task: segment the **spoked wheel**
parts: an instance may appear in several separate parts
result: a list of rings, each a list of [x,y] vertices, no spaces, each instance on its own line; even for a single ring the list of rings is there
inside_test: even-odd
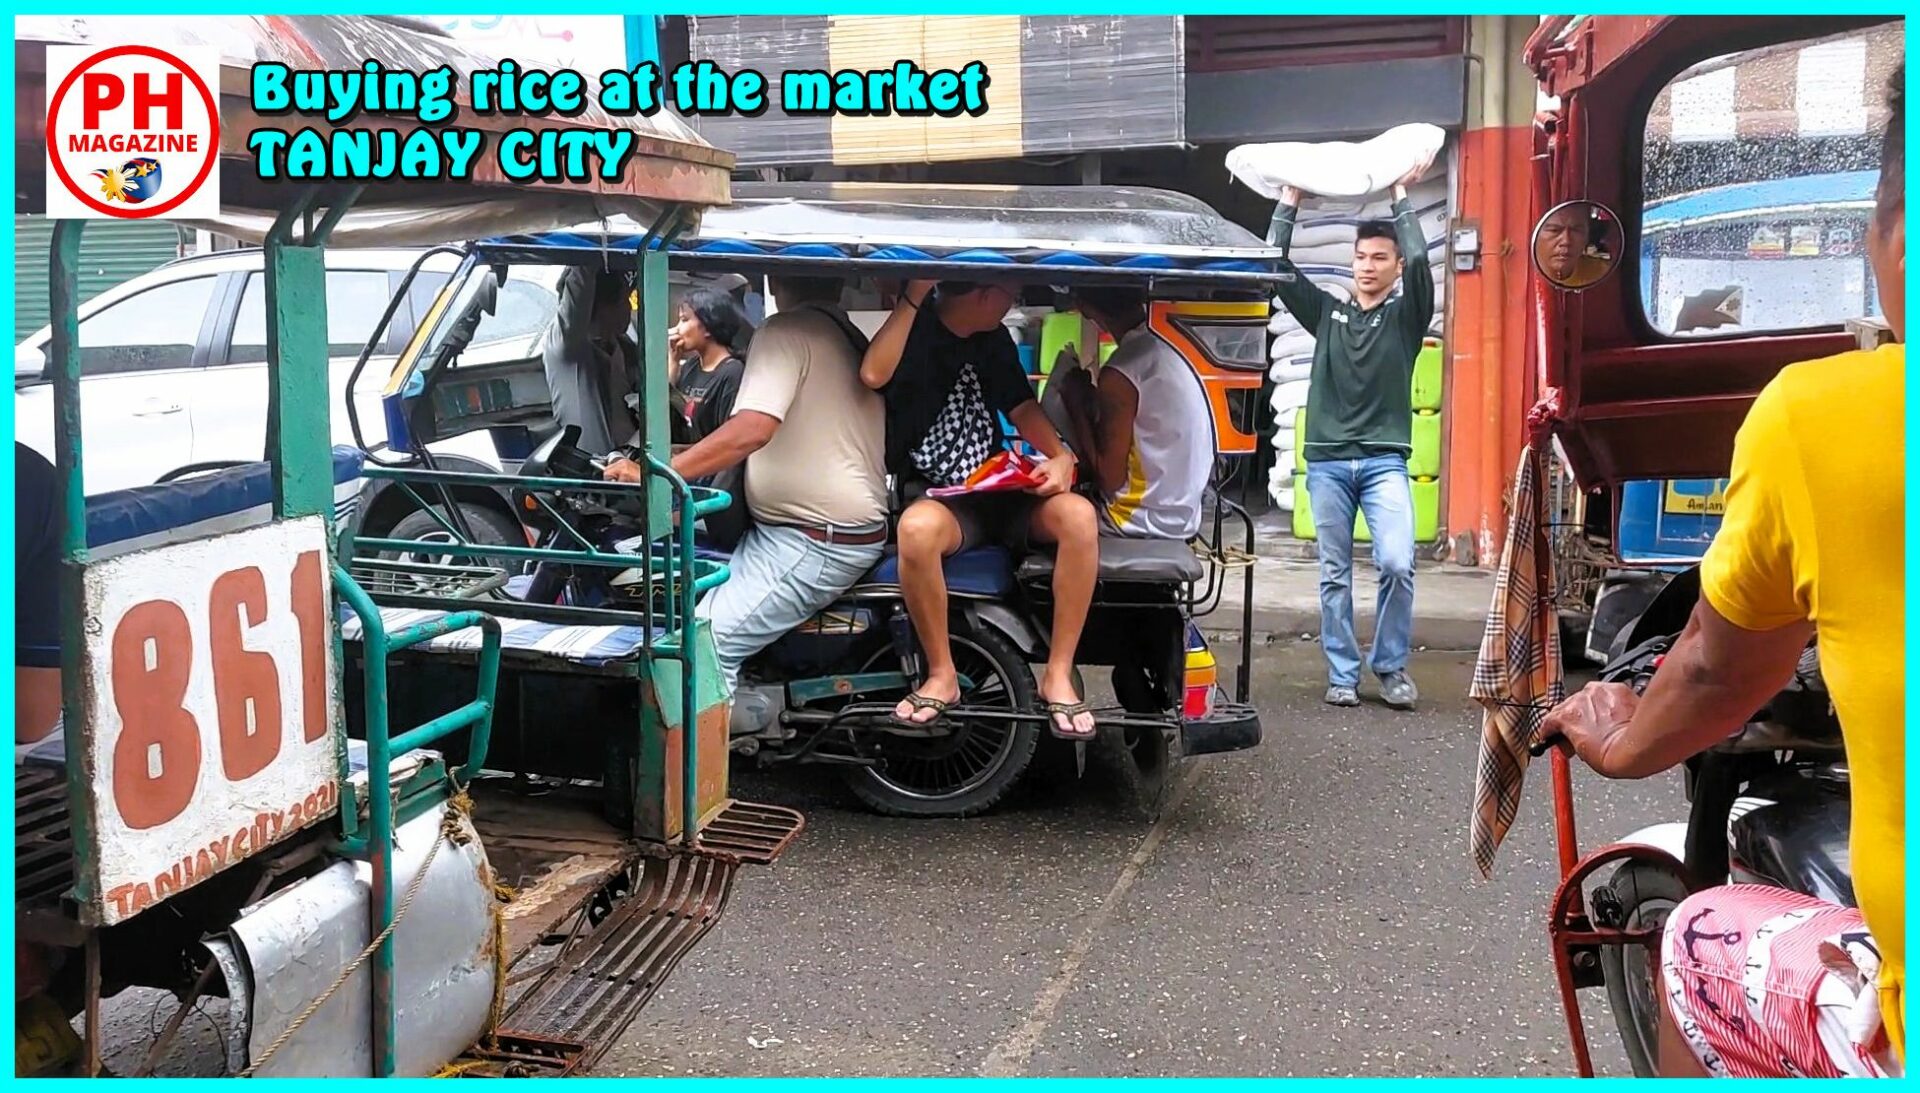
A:
[[[866,805],[883,814],[924,818],[954,818],[978,815],[1004,799],[1033,759],[1041,730],[1036,724],[947,714],[952,734],[932,739],[907,738],[872,732],[867,738],[880,760],[876,766],[843,768],[850,789]],[[1017,650],[996,633],[955,631],[949,638],[958,673],[973,684],[955,704],[1022,712],[1036,708],[1036,689],[1032,673]],[[864,670],[885,670],[895,659],[890,647],[877,654]],[[896,702],[905,695],[875,696],[872,701]]]
[[[1658,969],[1642,945],[1600,947],[1599,956],[1613,1018],[1637,1077],[1657,1077],[1658,1045],[1663,990]],[[1629,861],[1589,895],[1590,913],[1598,923],[1630,929],[1660,928],[1689,893],[1682,879],[1673,872],[1645,862]]]

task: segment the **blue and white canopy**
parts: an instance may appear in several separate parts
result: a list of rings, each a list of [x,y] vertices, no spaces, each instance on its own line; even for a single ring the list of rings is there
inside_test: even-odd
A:
[[[733,205],[707,211],[696,234],[669,243],[673,267],[721,272],[884,276],[955,279],[1004,279],[1031,282],[1174,282],[1250,288],[1292,277],[1281,269],[1282,253],[1193,197],[1165,190],[1121,187],[948,186],[870,183],[736,184]],[[484,253],[522,260],[566,261],[557,251],[634,252],[648,244],[647,226],[622,218],[566,230],[497,237],[478,244]]]
[[[1670,231],[1745,220],[1848,214],[1872,209],[1878,174],[1872,170],[1821,174],[1723,186],[1680,195],[1648,205],[1642,217],[1642,235],[1654,235]]]

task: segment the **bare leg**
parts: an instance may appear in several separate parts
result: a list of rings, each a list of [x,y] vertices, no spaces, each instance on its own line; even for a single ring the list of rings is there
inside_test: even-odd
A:
[[[1661,1015],[1659,1023],[1656,1066],[1662,1077],[1709,1077],[1708,1072],[1701,1065],[1676,1024],[1663,991],[1661,1001]]]
[[[1073,684],[1074,662],[1097,578],[1098,556],[1098,525],[1092,504],[1077,494],[1059,494],[1046,499],[1033,509],[1031,530],[1036,541],[1056,544],[1056,563],[1053,576],[1054,615],[1049,656],[1038,691],[1044,701],[1073,704],[1082,701]],[[1073,716],[1070,735],[1083,737],[1094,733],[1094,716],[1087,711]],[[1062,728],[1056,716],[1055,730]]]
[[[942,563],[946,556],[960,548],[962,530],[950,511],[938,501],[923,499],[912,504],[901,517],[898,529],[898,548],[903,596],[926,660],[927,677],[916,690],[921,696],[946,702],[957,701],[960,691],[948,633],[948,600]],[[905,699],[896,708],[896,717],[924,725],[939,716],[933,709],[917,709]]]

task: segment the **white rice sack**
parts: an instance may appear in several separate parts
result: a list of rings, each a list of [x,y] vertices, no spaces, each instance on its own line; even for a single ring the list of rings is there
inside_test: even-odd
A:
[[[1268,332],[1277,338],[1283,338],[1302,331],[1299,321],[1282,305],[1276,300],[1268,322]]]
[[[1297,327],[1276,339],[1269,353],[1270,359],[1278,361],[1305,356],[1310,357],[1314,351],[1315,343],[1314,333]]]
[[[1290,474],[1283,478],[1276,479],[1271,485],[1270,492],[1276,508],[1281,512],[1292,513],[1295,508],[1295,492],[1293,486],[1293,476]]]
[[[1307,247],[1295,246],[1289,251],[1288,258],[1298,266],[1351,267],[1354,254],[1355,244],[1351,241]]]
[[[1269,377],[1275,384],[1282,384],[1303,381],[1311,379],[1312,362],[1310,357],[1305,359],[1295,358],[1276,362],[1269,368]]]
[[[1284,383],[1275,387],[1271,400],[1271,405],[1277,419],[1284,421],[1291,420],[1291,416],[1294,411],[1306,405],[1308,397],[1309,380]]]
[[[1357,238],[1358,220],[1326,220],[1304,222],[1297,224],[1290,242],[1291,251],[1302,253],[1323,248],[1344,246],[1350,250]]]
[[[1384,190],[1424,160],[1435,159],[1445,140],[1445,132],[1437,126],[1419,123],[1395,127],[1365,142],[1287,142],[1241,145],[1227,152],[1226,167],[1237,180],[1271,200],[1278,200],[1282,187],[1291,186],[1312,194],[1336,197],[1362,196]]]

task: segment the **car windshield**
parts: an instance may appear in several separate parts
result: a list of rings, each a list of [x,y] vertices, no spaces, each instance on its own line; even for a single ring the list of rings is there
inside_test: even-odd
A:
[[[492,310],[481,316],[472,336],[455,364],[498,361],[528,356],[538,352],[538,341],[557,316],[559,299],[555,289],[563,269],[557,266],[508,266],[504,282],[498,282]],[[470,313],[486,290],[496,287],[494,269],[477,265],[458,287],[455,299],[435,327],[423,353],[428,361],[438,356],[461,324],[456,319]]]

